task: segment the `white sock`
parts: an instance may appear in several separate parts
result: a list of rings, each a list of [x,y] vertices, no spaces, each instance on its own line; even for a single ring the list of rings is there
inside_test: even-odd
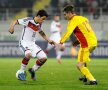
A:
[[[41,67],[40,66],[36,64],[31,68],[35,71],[37,70]]]
[[[21,69],[21,71],[25,71],[26,67],[26,65],[22,64],[21,65],[20,71]]]
[[[62,51],[57,51],[56,54],[57,52],[57,57],[55,58],[60,59],[61,59],[62,53]]]
[[[96,79],[92,80],[95,81],[96,81]]]

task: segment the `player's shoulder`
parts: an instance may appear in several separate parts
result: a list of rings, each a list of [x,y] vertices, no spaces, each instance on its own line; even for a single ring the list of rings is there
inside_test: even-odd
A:
[[[33,17],[26,17],[22,19],[24,20],[24,22],[33,20]]]
[[[52,21],[52,24],[56,24],[54,25],[59,24],[60,24],[60,22]]]
[[[77,15],[70,21],[73,21],[77,23],[80,23],[87,20],[88,21],[87,17],[79,15]]]
[[[88,18],[84,16],[79,15],[75,18],[78,19],[88,19]]]
[[[41,25],[39,23],[35,21],[33,17],[26,17],[25,21],[27,21],[35,25]]]

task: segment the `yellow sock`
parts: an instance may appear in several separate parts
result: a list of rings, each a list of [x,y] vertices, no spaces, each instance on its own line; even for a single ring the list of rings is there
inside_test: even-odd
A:
[[[90,72],[87,67],[82,67],[80,70],[86,77],[87,78],[91,81],[94,81],[95,80],[91,73]]]

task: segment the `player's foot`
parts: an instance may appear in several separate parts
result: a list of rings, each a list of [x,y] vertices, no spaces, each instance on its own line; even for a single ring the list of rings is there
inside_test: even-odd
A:
[[[36,79],[35,71],[31,68],[28,69],[28,70],[31,75],[31,79],[35,81]]]
[[[57,60],[58,64],[61,64],[61,60]]]
[[[20,73],[18,76],[19,80],[26,81],[26,74],[24,73]]]
[[[87,78],[84,76],[82,77],[80,77],[79,80],[85,82],[87,82]]]
[[[86,85],[97,85],[98,84],[97,81],[89,81],[89,83],[84,84]]]

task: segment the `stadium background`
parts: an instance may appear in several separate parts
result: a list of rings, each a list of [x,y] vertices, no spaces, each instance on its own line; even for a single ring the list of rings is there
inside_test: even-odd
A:
[[[108,0],[0,0],[0,90],[108,90],[108,39],[108,9]],[[53,19],[53,16],[56,12],[60,14],[61,18],[61,21],[63,28],[62,27],[63,33],[66,29],[67,21],[64,17],[62,11],[63,7],[68,4],[74,4],[76,7],[76,12],[89,18],[91,22],[91,24],[95,31],[98,38],[99,44],[97,48],[91,55],[93,57],[89,65],[89,68],[92,73],[96,78],[98,81],[98,85],[94,86],[88,85],[84,85],[84,83],[83,82],[79,82],[78,78],[80,77],[81,73],[78,71],[76,69],[77,58],[73,58],[71,54],[71,46],[69,40],[68,40],[66,44],[66,48],[63,56],[69,58],[62,58],[62,64],[58,64],[55,57],[55,54],[54,50],[51,51],[49,57],[48,55],[48,61],[42,67],[40,70],[36,71],[37,80],[36,81],[32,81],[28,72],[28,68],[33,66],[36,62],[36,58],[32,58],[26,69],[27,73],[27,81],[23,82],[24,81],[19,81],[15,76],[16,72],[20,67],[21,62],[22,58],[22,54],[18,47],[18,40],[20,39],[20,35],[22,31],[22,26],[17,25],[15,28],[15,32],[12,36],[8,31],[11,21],[15,19],[22,18],[28,16],[34,16],[36,12],[40,9],[46,9],[50,15],[47,20],[43,23],[43,28],[45,32],[49,35],[50,24]],[[44,49],[46,48],[47,42],[43,39],[37,34],[37,43]],[[50,57],[54,57],[55,58],[49,58]],[[96,57],[98,58],[93,58]]]
[[[66,5],[70,4],[74,4],[76,8],[75,9],[75,10],[78,14],[83,15],[89,18],[91,22],[91,24],[96,33],[99,43],[99,44],[97,48],[91,55],[93,57],[108,57],[108,29],[107,31],[108,27],[108,0],[17,0],[0,0],[0,39],[0,56],[3,57],[18,57],[23,56],[22,52],[18,49],[18,41],[20,38],[20,37],[22,30],[22,26],[17,25],[15,28],[15,32],[12,36],[8,31],[10,22],[15,19],[22,18],[28,16],[28,17],[33,16],[34,16],[36,12],[40,9],[44,9],[48,11],[49,16],[47,20],[43,23],[42,27],[46,34],[50,35],[49,31],[50,29],[50,24],[53,19],[53,15],[56,13],[60,14],[61,18],[62,27],[62,31],[65,32],[67,23],[67,21],[64,17],[62,11],[63,7]],[[71,57],[71,45],[68,39],[66,43],[66,48],[63,54],[64,57]],[[41,37],[37,34],[37,42],[35,43],[39,44],[44,50],[46,48],[47,42]],[[55,53],[53,49],[49,55],[49,57],[55,57]],[[17,2],[19,3],[16,3]]]

